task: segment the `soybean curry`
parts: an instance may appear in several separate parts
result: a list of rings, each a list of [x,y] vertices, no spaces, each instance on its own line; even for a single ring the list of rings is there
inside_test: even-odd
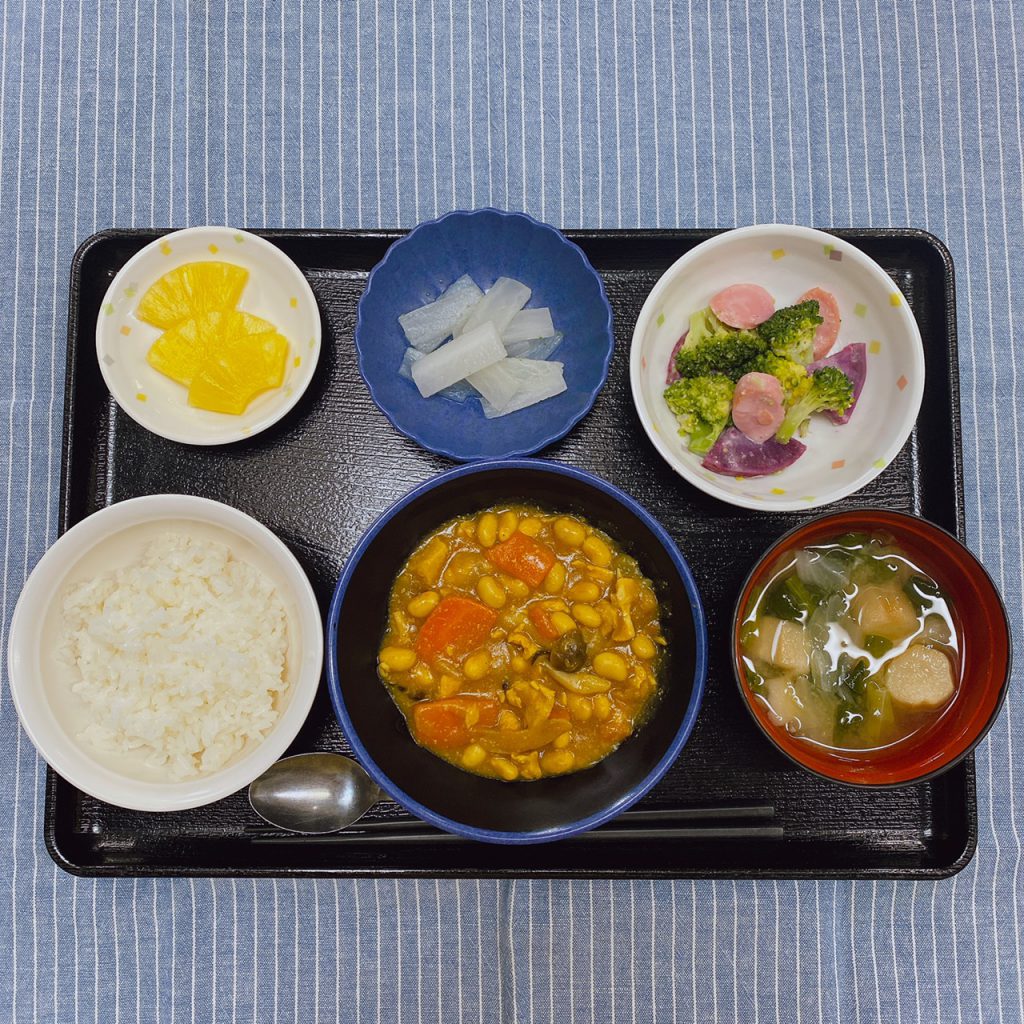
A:
[[[419,745],[467,771],[506,781],[530,781],[586,768],[607,756],[644,720],[658,691],[658,670],[665,643],[659,624],[659,604],[651,582],[644,578],[637,563],[608,536],[579,518],[551,513],[528,505],[500,506],[449,521],[425,539],[404,564],[391,590],[388,621],[378,657],[378,670]]]

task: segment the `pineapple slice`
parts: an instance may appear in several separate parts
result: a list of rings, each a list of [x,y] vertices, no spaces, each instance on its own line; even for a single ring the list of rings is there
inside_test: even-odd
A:
[[[202,368],[230,337],[253,336],[276,330],[271,323],[247,313],[231,310],[224,312],[210,312],[182,322],[166,331],[154,343],[147,354],[147,360],[152,367],[187,388]]]
[[[201,368],[192,381],[188,393],[188,401],[191,406],[219,413],[241,415],[256,396],[264,391],[279,387],[283,383],[288,352],[288,341],[273,329],[259,334],[233,334],[227,337]]]
[[[136,315],[142,320],[158,328],[168,329],[184,321],[215,310],[224,311],[232,310],[237,304],[248,278],[248,270],[235,264],[219,261],[202,261],[183,264],[159,278],[144,294],[136,310]]]
[[[186,263],[164,275],[145,293],[136,311],[138,318],[165,330],[147,352],[147,361],[154,369],[188,388],[188,403],[196,408],[240,416],[257,394],[283,385],[289,344],[270,322],[235,308],[248,278],[248,271],[232,263],[213,261]]]

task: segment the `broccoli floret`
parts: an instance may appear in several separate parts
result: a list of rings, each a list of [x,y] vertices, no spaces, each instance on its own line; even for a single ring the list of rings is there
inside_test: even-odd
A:
[[[744,372],[759,372],[771,374],[778,379],[787,398],[792,397],[799,388],[803,387],[808,378],[807,369],[800,364],[779,356],[769,351],[757,357],[745,368]]]
[[[775,436],[780,443],[788,443],[792,436],[813,413],[820,411],[833,411],[840,414],[846,411],[853,399],[853,384],[848,376],[835,367],[828,366],[814,371],[798,389]]]
[[[767,350],[767,345],[755,332],[732,328],[718,319],[710,308],[706,307],[691,315],[689,330],[683,346],[676,355],[676,368],[680,376],[687,378],[714,375],[723,375],[735,382],[745,371],[745,365]]]
[[[727,329],[708,337],[691,347],[686,345],[676,354],[676,368],[681,377],[687,378],[714,375],[723,375],[735,382],[746,370],[746,366],[756,357],[765,351],[765,343],[753,332]]]
[[[757,332],[775,354],[804,365],[812,361],[814,333],[823,320],[819,313],[819,303],[815,300],[808,300],[792,306],[781,308],[757,328]]]
[[[720,334],[733,332],[734,329],[720,321],[709,306],[692,314],[689,321],[689,329],[683,347],[691,348],[708,339]]]
[[[681,435],[689,435],[689,449],[697,454],[704,455],[709,451],[726,425],[730,414],[734,385],[728,377],[721,375],[682,378],[667,387],[664,393],[664,398],[670,409],[678,417]]]

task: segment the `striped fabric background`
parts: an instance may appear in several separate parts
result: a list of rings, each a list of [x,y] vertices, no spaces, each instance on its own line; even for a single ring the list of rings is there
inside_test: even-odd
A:
[[[661,0],[515,3],[471,0],[270,3],[214,0],[1,0],[0,34],[0,548],[3,552],[1,641],[24,577],[55,536],[68,267],[78,241],[109,225],[404,226],[451,208],[489,204],[523,210],[562,226],[727,226],[775,219],[819,225],[920,225],[947,240],[958,269],[969,538],[1000,584],[1021,635],[1022,532],[1018,360],[1022,219],[1024,4],[959,0],[736,0],[669,5]],[[981,843],[975,862],[943,884],[494,882],[84,881],[56,872],[41,843],[43,767],[17,723],[5,682],[0,692],[0,951],[0,1020],[47,1021],[597,1020],[1011,1022],[1024,1020],[1019,754],[1024,714],[1019,687],[978,758]]]

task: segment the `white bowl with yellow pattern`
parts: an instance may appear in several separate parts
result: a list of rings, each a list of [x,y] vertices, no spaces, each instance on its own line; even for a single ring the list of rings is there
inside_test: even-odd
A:
[[[313,292],[298,266],[276,245],[250,232],[222,226],[202,226],[172,232],[150,243],[132,257],[116,275],[105,295],[97,321],[97,355],[104,382],[123,411],[147,430],[174,441],[194,445],[226,444],[249,438],[276,423],[292,409],[311,381],[321,349],[321,319]],[[189,406],[185,387],[151,367],[145,356],[162,331],[139,319],[135,312],[143,295],[161,276],[187,262],[222,261],[241,266],[249,273],[237,309],[270,321],[290,343],[283,385],[256,396],[241,415],[216,413]]]
[[[645,301],[634,330],[630,361],[631,387],[639,418],[651,442],[672,468],[694,486],[720,500],[748,509],[794,511],[830,504],[864,487],[890,464],[907,441],[919,413],[926,369],[920,332],[905,297],[881,267],[851,243],[824,232],[802,226],[771,224],[728,230],[700,244],[676,261],[661,277]],[[689,451],[663,398],[670,357],[693,312],[706,307],[714,294],[734,283],[760,284],[774,297],[777,308],[792,304],[810,288],[821,287],[837,297],[842,324],[830,356],[852,343],[866,343],[868,376],[850,422],[839,426],[823,415],[813,415],[806,435],[800,438],[807,451],[790,467],[767,476],[747,478],[719,475],[702,466],[702,458]]]

